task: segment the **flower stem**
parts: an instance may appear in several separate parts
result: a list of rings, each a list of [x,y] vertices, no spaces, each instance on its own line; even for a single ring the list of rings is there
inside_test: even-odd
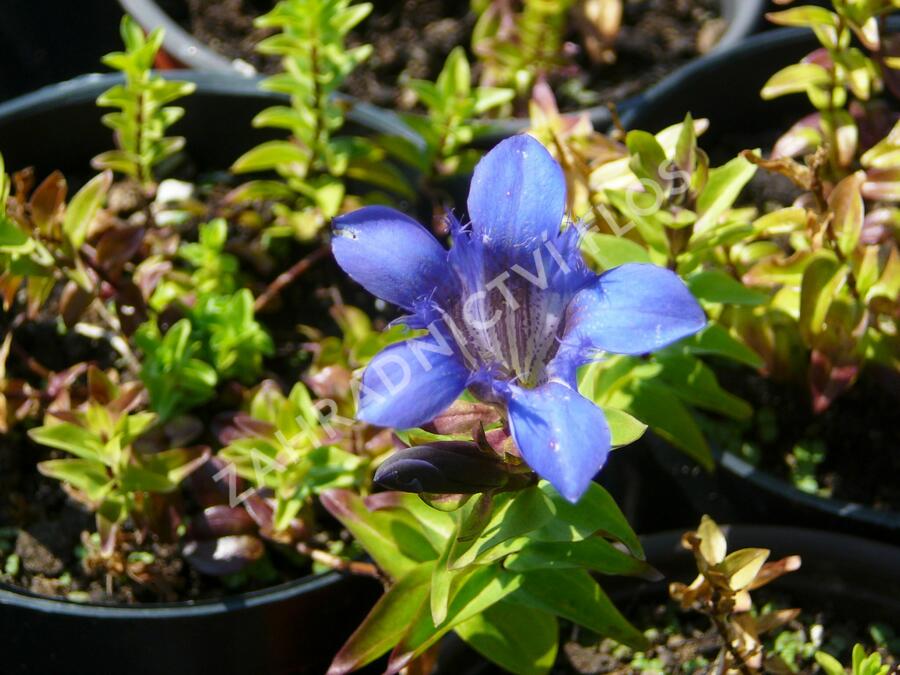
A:
[[[254,311],[259,312],[266,308],[280,293],[285,287],[292,283],[310,268],[314,264],[324,257],[330,250],[328,246],[322,246],[303,258],[286,271],[279,275],[256,299],[254,303]]]

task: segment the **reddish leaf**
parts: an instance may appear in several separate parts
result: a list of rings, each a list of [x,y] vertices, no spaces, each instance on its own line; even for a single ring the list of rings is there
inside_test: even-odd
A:
[[[824,412],[839,395],[849,389],[855,381],[860,371],[860,365],[855,362],[834,363],[826,354],[818,350],[812,350],[809,374],[813,411],[817,414]]]
[[[125,264],[131,260],[140,248],[146,232],[145,228],[126,226],[111,228],[104,233],[97,244],[96,251],[96,256],[98,264],[107,271],[111,278],[116,279],[120,274]]]
[[[138,287],[130,281],[123,281],[116,287],[116,311],[123,330],[128,335],[132,335],[140,325],[147,321],[148,317],[147,310],[143,295]]]
[[[39,231],[47,235],[51,234],[51,226],[60,214],[65,201],[67,190],[66,180],[60,171],[54,171],[34,191],[29,202],[32,219]]]
[[[94,298],[93,294],[87,291],[73,281],[69,281],[65,286],[60,299],[60,312],[65,326],[70,329],[74,327],[80,320],[89,307]]]

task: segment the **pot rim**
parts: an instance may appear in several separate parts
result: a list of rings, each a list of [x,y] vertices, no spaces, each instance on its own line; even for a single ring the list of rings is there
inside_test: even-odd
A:
[[[686,81],[690,81],[729,62],[754,58],[767,53],[804,42],[814,45],[814,35],[808,29],[778,27],[749,37],[723,50],[715,50],[683,66],[643,93],[636,96],[634,103],[622,116],[622,125],[628,129],[641,128],[641,112],[659,105],[660,100],[664,101],[675,91],[684,87]]]
[[[126,604],[120,603],[80,602],[40,595],[0,582],[0,607],[9,606],[58,615],[99,618],[104,620],[161,619],[212,616],[239,610],[280,603],[304,594],[341,583],[347,577],[340,573],[333,571],[325,573],[312,574],[273,586],[215,599],[191,600],[163,603]]]
[[[826,558],[860,566],[880,575],[896,577],[900,581],[900,547],[889,543],[835,531],[792,526],[743,524],[739,523],[731,524],[721,523],[720,527],[724,530],[730,549],[751,545],[773,548],[778,556],[796,550],[797,554],[813,557],[817,560]],[[640,537],[648,560],[691,555],[681,547],[682,529],[660,532]],[[735,540],[741,540],[736,547]]]
[[[84,74],[68,80],[47,85],[34,91],[0,103],[0,122],[13,121],[63,106],[92,102],[102,93],[111,87],[125,82],[122,73],[109,72]],[[191,96],[197,94],[279,101],[290,100],[286,95],[266,91],[259,88],[261,77],[243,77],[233,72],[218,72],[184,69],[153,72],[166,79],[184,80],[196,84],[197,92],[181,100],[179,104],[189,106]],[[339,99],[350,104],[345,119],[379,133],[402,137],[414,142],[419,138],[394,112],[345,95],[339,95]]]
[[[775,587],[807,599],[825,600],[841,613],[866,622],[874,619],[894,621],[900,612],[900,597],[894,591],[900,588],[900,547],[886,543],[839,532],[790,526],[770,525],[722,524],[730,551],[751,547],[763,547],[770,550],[772,559],[798,554],[802,561],[800,570],[777,581]],[[617,588],[606,588],[614,602],[637,601],[651,597],[668,597],[667,585],[670,580],[680,579],[688,583],[697,573],[691,554],[681,546],[682,529],[665,531],[640,538],[649,562],[671,575],[661,581],[640,583],[632,580]]]
[[[742,479],[747,480],[755,486],[767,491],[782,494],[788,499],[818,511],[823,511],[836,517],[853,519],[891,531],[900,532],[900,512],[892,510],[880,510],[860,503],[808,493],[798,489],[785,480],[762,469],[755,467],[742,458],[728,451],[723,450],[717,453],[718,464],[730,473]]]

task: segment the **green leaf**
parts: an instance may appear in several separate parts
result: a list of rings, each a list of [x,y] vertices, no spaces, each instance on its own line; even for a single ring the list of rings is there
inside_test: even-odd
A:
[[[647,425],[658,435],[672,443],[709,470],[713,469],[714,464],[710,448],[699,427],[688,409],[675,393],[664,385],[649,380],[634,383],[611,398],[611,404],[625,409]]]
[[[802,93],[813,87],[820,87],[830,85],[830,75],[824,67],[813,63],[801,63],[789,65],[776,73],[766,82],[761,92],[762,99],[768,100],[792,93]]]
[[[545,492],[556,508],[556,517],[530,536],[534,541],[551,542],[577,542],[598,534],[612,538],[623,543],[635,557],[644,558],[643,550],[639,540],[610,494],[598,484],[592,483],[577,504],[572,504],[558,493],[548,482],[542,480],[538,487]]]
[[[209,459],[210,455],[209,447],[195,447],[193,448],[177,448],[164,451],[145,456],[142,460],[143,466],[149,471],[166,477],[169,482],[177,486],[190,474]]]
[[[79,249],[85,241],[90,227],[112,183],[113,174],[109,171],[104,171],[86,184],[72,199],[67,207],[63,223],[63,230],[74,248]]]
[[[60,424],[47,425],[29,430],[28,434],[32,441],[42,445],[65,451],[78,457],[89,460],[100,461],[104,457],[102,441],[95,434],[82,427],[67,423],[58,423]]]
[[[389,661],[389,669],[395,672],[401,669],[411,660],[421,654],[448,632],[469,619],[480,614],[519,588],[522,581],[522,576],[508,573],[497,565],[470,567],[454,578],[446,620],[438,627],[433,623],[430,611],[425,606],[396,647]]]
[[[647,429],[646,425],[624,411],[613,408],[602,408],[611,433],[611,445],[615,448],[623,447],[635,442],[641,438]]]
[[[679,342],[679,347],[693,354],[706,354],[724,357],[757,369],[764,367],[764,361],[758,354],[735,337],[731,335],[727,329],[717,323],[712,323],[699,333]]]
[[[112,487],[113,483],[103,463],[89,459],[60,459],[40,462],[37,465],[39,472],[44,475],[70,484],[87,495],[90,500],[97,501],[102,500]]]
[[[797,206],[793,206],[776,210],[762,215],[753,222],[754,233],[758,235],[766,235],[770,236],[785,235],[801,229],[807,225],[808,217],[806,209]]]
[[[664,150],[653,134],[639,130],[629,131],[626,137],[626,144],[631,156],[630,165],[632,170],[639,179],[649,181],[656,185],[660,184],[660,172],[662,168],[668,161]]]
[[[462,526],[461,520],[452,537],[446,542],[434,569],[431,582],[430,609],[434,625],[438,626],[443,623],[447,616],[450,597],[450,588],[455,577],[459,574],[461,570],[454,570],[449,567],[449,560],[454,547],[455,540],[459,537],[459,533]]]
[[[585,569],[606,575],[629,575],[654,579],[658,576],[649,564],[624,552],[605,539],[595,536],[576,542],[538,542],[530,543],[517,553],[511,555],[503,563],[505,568],[514,572],[528,572],[539,569]]]
[[[426,563],[413,566],[397,580],[379,600],[362,623],[335,656],[327,675],[341,675],[352,672],[370,663],[387,652],[400,640],[427,602],[430,579],[434,563]]]
[[[676,145],[674,160],[675,165],[681,170],[689,174],[693,173],[696,164],[697,156],[697,139],[692,116],[689,112],[684,119]]]
[[[311,158],[309,150],[287,141],[269,141],[254,148],[243,155],[233,164],[232,169],[235,173],[243,173],[272,170],[284,165],[296,164],[305,169]]]
[[[657,354],[657,361],[663,365],[660,377],[680,399],[691,405],[725,415],[737,420],[746,420],[752,416],[753,410],[748,403],[724,390],[719,385],[714,372],[699,359],[687,353],[676,353],[669,350]]]
[[[650,256],[645,248],[640,244],[623,236],[589,231],[584,237],[582,243],[582,250],[588,257],[592,259],[604,270],[608,270],[623,264],[632,262],[645,263],[652,263]]]
[[[121,489],[126,492],[145,492],[165,494],[171,492],[177,488],[177,484],[171,481],[167,476],[159,474],[136,465],[129,465],[122,470],[120,476]]]
[[[509,601],[557,615],[604,636],[609,637],[636,650],[646,649],[648,645],[646,638],[626,620],[587,571],[566,569],[562,570],[537,570],[524,574],[522,587],[509,596]]]
[[[450,557],[450,568],[457,569],[464,567],[483,557],[495,547],[507,541],[518,538],[539,528],[552,519],[556,511],[553,503],[539,487],[532,487],[516,493],[504,493],[494,498],[494,508],[491,517],[478,538],[469,542],[458,542]]]
[[[647,192],[642,192],[619,190],[605,190],[604,194],[611,204],[626,220],[623,227],[633,224],[651,252],[657,254],[657,259],[652,262],[664,262],[668,259],[669,251],[669,244],[664,223],[659,219],[660,212],[658,208],[658,195]]]
[[[697,210],[698,218],[694,226],[694,235],[700,235],[715,228],[720,218],[727,210],[731,208],[745,186],[755,174],[757,166],[740,156],[733,159],[724,165],[710,170],[708,180],[697,202]]]
[[[768,299],[768,295],[748,288],[722,270],[714,269],[708,269],[692,275],[687,281],[688,288],[698,300],[709,303],[755,306],[765,303]]]
[[[410,516],[399,511],[372,511],[367,508],[362,498],[348,490],[332,489],[322,493],[320,499],[329,512],[345,526],[359,543],[383,570],[394,579],[398,579],[422,562],[433,561],[438,557],[438,553],[421,532],[417,522]]]
[[[477,116],[482,116],[489,111],[502,106],[514,100],[515,96],[515,91],[510,89],[491,87],[479,87],[474,91],[475,99],[473,112]]]
[[[542,675],[549,672],[556,659],[558,640],[558,625],[554,616],[548,612],[507,602],[498,602],[483,613],[470,619],[456,628],[458,636],[484,657],[516,675]]]
[[[840,251],[846,257],[851,256],[858,245],[863,226],[865,211],[861,188],[866,179],[866,172],[859,171],[846,177],[837,184],[828,198],[828,206],[833,216],[831,226],[837,238]]]
[[[20,254],[29,252],[35,245],[28,235],[17,226],[13,220],[8,217],[2,212],[0,212],[0,252],[15,254]]]
[[[790,8],[782,11],[766,13],[766,18],[773,23],[781,26],[798,27],[810,27],[817,25],[836,27],[838,22],[838,16],[825,8],[809,5]]]
[[[815,654],[815,659],[818,665],[822,668],[826,675],[846,675],[846,672],[842,664],[832,656],[822,651],[817,651]]]
[[[450,539],[455,530],[455,525],[453,515],[436,509],[428,505],[416,494],[401,492],[392,492],[388,493],[380,493],[376,496],[369,497],[367,503],[377,499],[378,505],[377,509],[401,509],[406,511],[417,521],[423,535],[428,538],[436,550],[442,550],[444,543]]]
[[[825,319],[838,290],[845,280],[849,270],[829,254],[816,255],[803,272],[801,287],[800,310],[800,325],[801,331],[808,343],[812,342],[813,337],[821,333],[825,328]]]

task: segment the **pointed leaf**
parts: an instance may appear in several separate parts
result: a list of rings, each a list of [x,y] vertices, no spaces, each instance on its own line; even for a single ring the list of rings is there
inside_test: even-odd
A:
[[[545,480],[539,486],[552,501],[556,509],[556,517],[531,536],[533,540],[547,542],[577,542],[597,534],[612,538],[623,543],[635,557],[644,558],[643,550],[639,540],[610,494],[598,484],[593,482],[577,504],[572,504],[564,498]]]
[[[326,675],[343,675],[354,671],[370,663],[390,650],[402,637],[411,623],[427,603],[431,575],[435,563],[424,563],[410,568],[406,574],[400,576],[376,604],[363,622],[351,636],[335,657]]]
[[[507,602],[499,602],[481,614],[470,619],[456,628],[458,636],[484,657],[516,675],[543,675],[549,672],[555,662],[558,643],[558,625],[554,616],[548,612]]]
[[[74,248],[78,250],[85,241],[91,225],[112,183],[113,176],[111,171],[105,171],[92,179],[73,197],[66,210],[63,225],[63,230]]]
[[[638,650],[646,649],[648,643],[645,637],[625,619],[596,582],[586,570],[539,570],[524,574],[523,587],[509,596],[509,601],[557,615],[595,632]]]

